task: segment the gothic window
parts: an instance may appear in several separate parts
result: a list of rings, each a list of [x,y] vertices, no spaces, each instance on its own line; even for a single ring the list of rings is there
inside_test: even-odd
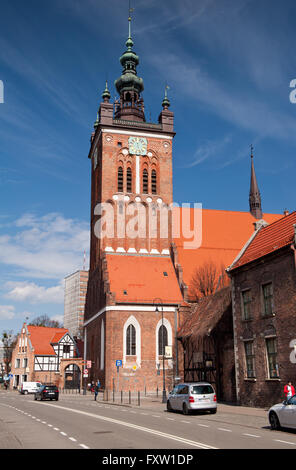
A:
[[[136,331],[135,327],[131,324],[130,324],[127,329],[126,332],[126,355],[136,355]]]
[[[152,194],[157,194],[157,176],[156,171],[157,170],[153,169],[151,175],[151,184]]]
[[[143,193],[147,194],[148,192],[148,172],[146,168],[143,171]]]
[[[118,192],[123,192],[123,169],[124,168],[120,167],[118,169]]]
[[[127,192],[131,193],[132,191],[132,171],[130,167],[128,168],[127,169],[127,177],[126,188]]]
[[[159,355],[165,355],[165,346],[169,345],[168,344],[168,335],[167,328],[163,325],[161,325],[158,332],[158,343],[159,349],[158,347],[159,353]]]

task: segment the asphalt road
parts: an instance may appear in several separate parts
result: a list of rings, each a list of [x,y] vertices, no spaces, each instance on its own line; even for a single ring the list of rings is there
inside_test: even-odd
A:
[[[117,405],[101,401],[95,402],[91,396],[61,395],[59,401],[36,402],[32,395],[23,396],[15,392],[0,392],[0,449],[109,449],[185,449],[189,450],[200,449],[296,449],[296,431],[271,431],[264,411],[261,415],[233,413],[230,407],[218,407],[217,415],[193,415],[185,416],[179,413],[168,413],[162,404],[137,406]]]

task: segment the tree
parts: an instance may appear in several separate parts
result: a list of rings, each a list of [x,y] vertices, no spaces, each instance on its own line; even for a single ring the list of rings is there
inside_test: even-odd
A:
[[[219,268],[213,261],[206,261],[204,264],[196,268],[193,274],[190,285],[190,295],[195,298],[195,300],[211,295],[218,290],[228,285],[229,281],[228,277],[225,271],[225,267],[222,263]]]
[[[50,327],[57,328],[62,328],[62,325],[57,321],[49,318],[48,315],[44,314],[46,315],[41,315],[32,320],[29,324],[29,325],[36,326]]]
[[[17,336],[12,333],[14,332],[11,330],[6,331],[5,329],[2,333],[2,337],[1,339],[3,346],[3,358],[6,376],[10,371],[11,365],[12,352],[15,346],[17,340]]]

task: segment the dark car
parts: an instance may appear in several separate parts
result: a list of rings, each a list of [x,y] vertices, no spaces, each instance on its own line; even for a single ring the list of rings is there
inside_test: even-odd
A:
[[[35,393],[35,400],[46,400],[44,399],[56,400],[56,402],[59,398],[59,391],[56,385],[42,385],[39,390]]]

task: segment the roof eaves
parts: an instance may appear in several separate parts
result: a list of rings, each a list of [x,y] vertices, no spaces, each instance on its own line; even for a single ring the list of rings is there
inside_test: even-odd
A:
[[[256,230],[255,230],[251,237],[249,239],[243,247],[237,256],[232,263],[226,270],[228,272],[232,271],[237,266],[235,266],[238,261],[243,255],[246,251],[249,246],[260,231],[264,226],[262,225]]]

